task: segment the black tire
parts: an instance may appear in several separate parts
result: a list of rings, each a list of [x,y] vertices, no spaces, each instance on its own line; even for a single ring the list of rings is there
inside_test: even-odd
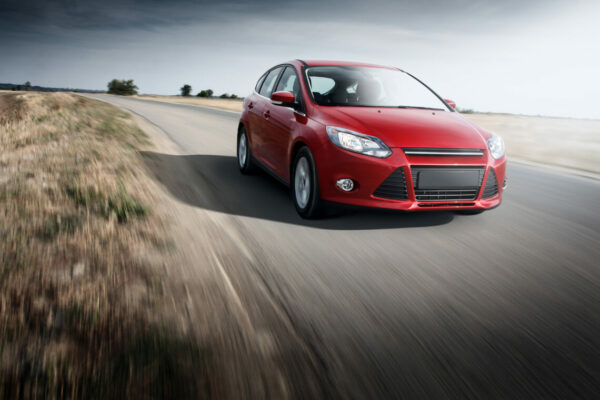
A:
[[[320,199],[318,178],[316,166],[313,156],[308,147],[302,147],[295,156],[292,164],[290,180],[290,191],[292,199],[298,213],[302,218],[309,219],[314,219],[323,215],[325,210],[324,202]],[[309,191],[306,196],[298,195],[297,188],[297,179],[303,179],[295,175],[298,168],[302,168],[306,173],[309,179],[308,184],[303,185],[298,181],[301,190],[308,187]],[[306,183],[308,181],[304,179],[302,182]],[[306,201],[301,200],[306,197]]]
[[[241,126],[238,133],[237,144],[237,156],[236,158],[238,166],[242,174],[249,174],[254,173],[256,169],[252,159],[252,156],[249,144],[248,138],[245,127]],[[245,148],[245,155],[242,160],[242,155],[241,151],[243,151],[241,147],[241,141],[245,142],[244,150]]]
[[[459,210],[454,212],[457,214],[466,215],[477,215],[482,213],[486,210]]]

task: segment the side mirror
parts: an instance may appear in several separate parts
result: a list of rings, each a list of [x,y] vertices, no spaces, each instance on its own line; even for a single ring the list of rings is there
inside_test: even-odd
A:
[[[444,99],[444,100],[452,109],[456,109],[456,103],[453,101],[448,99]]]
[[[272,104],[285,107],[289,107],[296,108],[295,96],[291,92],[283,91],[274,92],[271,96],[271,100]]]

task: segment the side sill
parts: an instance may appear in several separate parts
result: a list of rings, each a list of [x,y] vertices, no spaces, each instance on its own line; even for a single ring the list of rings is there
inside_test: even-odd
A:
[[[280,183],[289,188],[289,182],[287,181],[282,177],[262,162],[255,157],[251,156],[254,163]]]

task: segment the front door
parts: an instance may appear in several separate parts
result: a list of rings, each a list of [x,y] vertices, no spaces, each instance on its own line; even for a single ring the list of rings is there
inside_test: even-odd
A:
[[[265,120],[266,127],[265,132],[267,136],[265,144],[275,172],[288,181],[289,169],[287,154],[292,138],[292,133],[298,123],[302,123],[303,117],[292,108],[275,105],[269,103],[267,106],[268,116]],[[300,84],[296,72],[292,66],[287,66],[282,75],[274,92],[279,91],[285,91],[293,93],[296,99],[301,105],[303,104],[300,92]]]

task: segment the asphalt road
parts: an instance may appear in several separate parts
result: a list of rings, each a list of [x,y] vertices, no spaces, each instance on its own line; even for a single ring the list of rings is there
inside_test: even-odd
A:
[[[600,398],[600,182],[509,163],[509,187],[500,208],[472,217],[443,212],[413,214],[367,211],[353,212],[318,221],[304,221],[297,216],[285,188],[264,174],[247,177],[238,173],[235,157],[237,114],[197,107],[99,95],[95,96],[137,113],[161,129],[188,154],[180,156],[156,153],[155,158],[183,157],[197,172],[198,183],[213,199],[181,197],[186,203],[230,216],[240,228],[240,238],[250,249],[257,263],[227,270],[251,315],[260,315],[263,302],[277,305],[279,316],[263,316],[267,328],[272,330],[288,383],[287,393],[297,398],[420,398],[541,399]],[[302,343],[302,348],[286,347],[276,331],[282,317]],[[296,367],[309,352],[309,368]],[[177,196],[179,192],[165,181],[164,186]],[[258,276],[262,290],[252,287]]]

